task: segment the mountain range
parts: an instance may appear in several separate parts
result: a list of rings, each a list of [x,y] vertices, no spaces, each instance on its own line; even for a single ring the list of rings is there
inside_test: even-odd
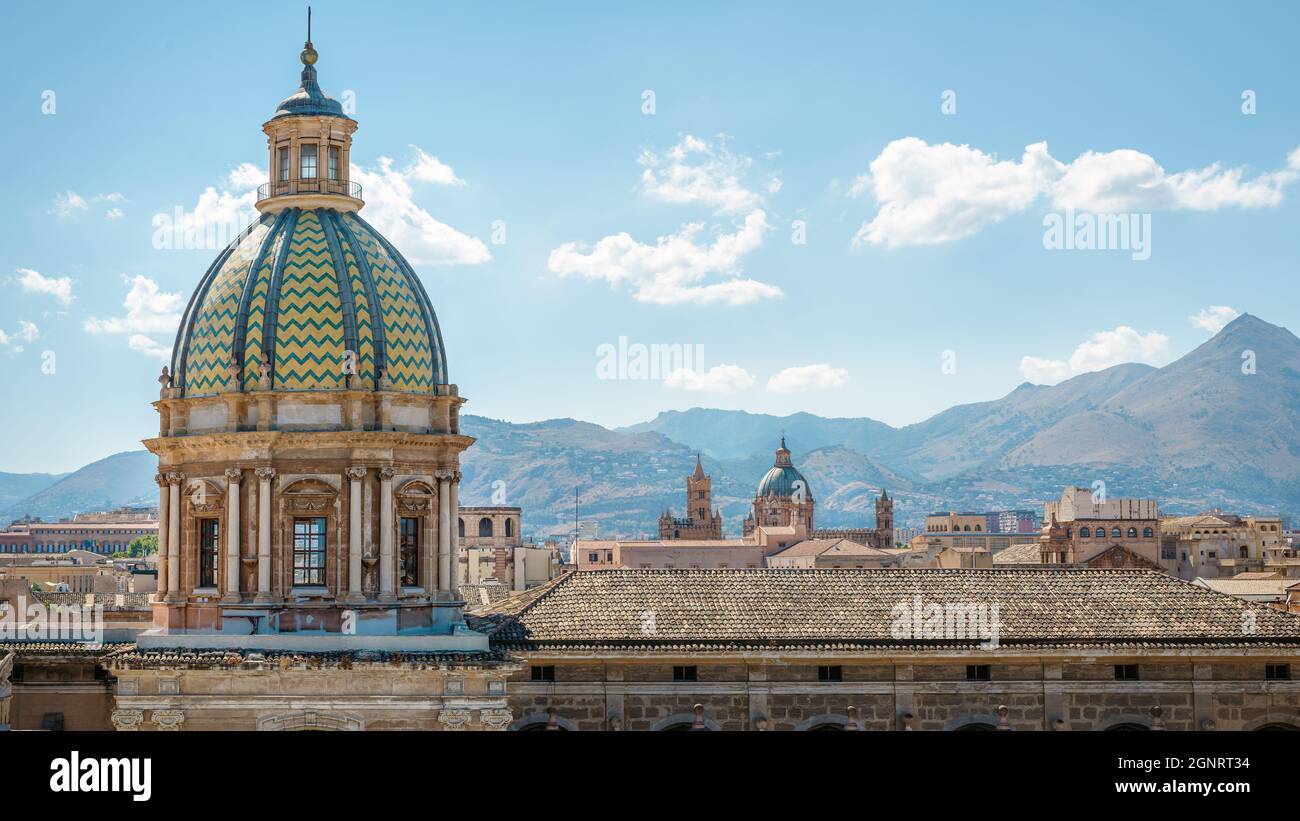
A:
[[[955,406],[919,423],[897,428],[869,418],[826,418],[807,413],[779,416],[702,408],[664,412],[647,422],[615,430],[567,418],[519,424],[463,415],[462,431],[479,439],[463,458],[462,504],[507,504],[523,506],[525,532],[537,535],[572,531],[576,502],[578,518],[598,521],[601,535],[651,535],[665,507],[681,512],[685,478],[700,451],[728,532],[738,532],[757,481],[771,464],[776,445],[783,433],[818,502],[818,521],[829,525],[872,524],[872,500],[884,486],[897,498],[896,519],[899,526],[917,526],[927,512],[939,509],[1038,508],[1067,484],[1087,486],[1102,479],[1111,495],[1156,498],[1166,512],[1192,512],[1218,506],[1232,512],[1300,514],[1300,340],[1289,330],[1243,314],[1197,348],[1163,368],[1131,363],[1073,377],[1051,387],[1024,383],[998,400]],[[48,518],[155,498],[153,458],[142,450],[110,456],[69,475],[0,474],[0,519],[30,513]]]

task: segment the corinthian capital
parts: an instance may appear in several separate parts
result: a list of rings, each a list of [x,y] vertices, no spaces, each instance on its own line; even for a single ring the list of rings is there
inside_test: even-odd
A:
[[[166,480],[169,485],[181,485],[185,480],[185,474],[181,472],[176,472],[175,471],[166,473]]]
[[[255,469],[254,473],[259,480],[268,481],[273,480],[276,476],[276,470],[272,467],[260,467]]]
[[[229,482],[238,483],[242,477],[242,470],[237,468],[227,468],[224,472],[224,476]]]
[[[367,468],[363,466],[354,466],[348,468],[346,472],[347,475],[350,479],[358,481],[364,478],[367,472]]]
[[[391,466],[386,466],[379,469],[379,474],[382,480],[387,481],[391,481],[396,473]]]

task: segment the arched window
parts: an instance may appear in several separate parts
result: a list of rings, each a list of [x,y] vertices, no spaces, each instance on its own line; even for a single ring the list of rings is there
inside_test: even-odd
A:
[[[1127,534],[1129,538],[1136,538],[1137,534],[1137,531],[1135,527],[1130,527]]]
[[[1112,538],[1120,538],[1122,533],[1120,527],[1113,527],[1111,533]]]
[[[465,524],[463,519],[458,518],[458,535],[461,539],[465,537]]]
[[[481,537],[493,537],[493,527],[491,519],[483,516],[480,521],[478,527],[478,535]]]
[[[514,528],[512,519],[507,518],[505,522],[505,535],[508,537],[512,537],[514,534]]]
[[[1086,527],[1082,527],[1080,530],[1080,538],[1090,538],[1091,534],[1090,528]]]
[[[1143,529],[1143,538],[1153,538],[1153,530],[1150,526]]]

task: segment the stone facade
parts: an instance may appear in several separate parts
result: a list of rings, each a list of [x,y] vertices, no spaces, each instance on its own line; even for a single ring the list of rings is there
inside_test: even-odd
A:
[[[851,714],[858,730],[931,731],[974,729],[1035,731],[1133,729],[1200,730],[1300,729],[1300,681],[1265,680],[1266,655],[1248,661],[1229,657],[1186,659],[1178,656],[1106,654],[1103,658],[1053,654],[1015,658],[974,654],[941,658],[885,660],[836,653],[817,657],[756,653],[737,656],[667,656],[653,660],[613,654],[597,659],[572,659],[530,653],[525,667],[508,681],[509,704],[515,719],[511,729],[546,729],[552,715],[551,728],[573,730],[686,730],[693,721],[695,705],[701,705],[706,729],[795,731],[845,728]],[[1115,664],[1138,664],[1139,681],[1115,681]],[[988,665],[989,680],[967,680],[968,665]],[[674,668],[692,666],[696,681],[674,681]],[[551,667],[554,682],[533,681],[532,669]],[[839,681],[818,680],[827,667],[838,668]]]
[[[504,730],[512,719],[505,697],[505,678],[519,666],[495,656],[445,654],[413,656],[371,654],[357,658],[231,652],[164,656],[123,652],[105,659],[105,665],[117,681],[111,721],[115,729],[284,731],[289,730]]]

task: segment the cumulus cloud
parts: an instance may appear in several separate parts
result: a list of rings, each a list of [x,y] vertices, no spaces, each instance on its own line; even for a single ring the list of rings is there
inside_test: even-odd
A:
[[[1202,329],[1211,334],[1216,334],[1225,326],[1240,315],[1238,311],[1228,306],[1213,305],[1206,309],[1201,310],[1196,314],[1189,317],[1189,322],[1194,326]]]
[[[44,294],[52,296],[64,305],[70,304],[73,299],[73,280],[69,277],[47,277],[34,270],[25,268],[15,269],[19,275],[17,282],[24,292],[38,294]]]
[[[188,212],[178,207],[172,215],[158,214],[153,217],[153,225],[161,231],[173,232],[178,237],[190,236],[195,238],[195,247],[208,248],[196,238],[207,237],[220,248],[259,218],[255,205],[257,197],[256,187],[268,181],[266,170],[247,161],[230,170],[221,186],[207,186],[199,196],[194,208]]]
[[[807,365],[787,368],[770,378],[767,384],[767,391],[779,393],[798,393],[842,387],[848,380],[848,373],[846,369],[833,367],[825,363]]]
[[[579,276],[588,280],[604,280],[613,287],[628,286],[637,301],[663,305],[673,305],[685,303],[739,305],[782,296],[778,287],[741,276],[743,256],[760,247],[768,227],[764,211],[756,210],[748,215],[734,233],[716,236],[711,242],[702,241],[703,223],[687,224],[674,234],[659,237],[653,245],[636,241],[626,232],[604,237],[588,251],[576,243],[567,243],[552,251],[548,260],[548,270],[561,276]]]
[[[672,204],[703,204],[718,213],[739,213],[756,208],[761,202],[761,196],[746,188],[741,181],[752,165],[750,157],[732,154],[722,137],[713,143],[688,134],[666,152],[643,151],[638,161],[643,168],[640,181],[642,192],[649,198]],[[774,189],[769,183],[769,191],[779,190],[780,182],[777,178]]]
[[[1203,168],[1169,173],[1147,154],[1130,149],[1101,152],[1086,152],[1067,164],[1052,158],[1044,141],[1027,146],[1019,160],[1003,160],[968,145],[930,144],[913,136],[890,142],[849,189],[852,196],[873,195],[878,207],[876,215],[859,228],[853,243],[895,246],[942,243],[967,237],[1046,198],[1054,208],[1104,213],[1167,210],[1214,210],[1227,207],[1250,208],[1275,207],[1282,201],[1285,188],[1300,177],[1300,148],[1290,153],[1283,169],[1252,175],[1243,167],[1226,168],[1217,162]]]
[[[121,203],[127,201],[123,194],[117,192],[95,195],[89,198],[84,197],[75,192],[69,190],[61,194],[56,194],[50,212],[62,218],[68,218],[79,212],[88,210],[90,203]],[[119,218],[123,213],[121,208],[109,208],[105,215],[110,219]]]
[[[128,337],[127,343],[130,349],[168,363],[171,359],[172,347],[159,343],[144,334],[133,334]]]
[[[690,391],[730,394],[751,388],[755,381],[754,377],[742,367],[723,363],[706,371],[698,371],[688,368],[681,368],[674,371],[665,378],[663,383],[666,388]]]
[[[70,190],[55,196],[51,210],[53,214],[62,218],[67,218],[80,211],[84,211],[89,207],[85,198]]]
[[[130,287],[122,304],[125,309],[125,315],[103,319],[92,317],[83,321],[83,329],[89,334],[121,334],[127,336],[128,348],[151,356],[167,360],[170,354],[170,348],[154,340],[151,335],[174,335],[180,321],[183,299],[181,294],[162,291],[154,280],[141,275],[130,278],[124,278]]]
[[[362,185],[366,204],[365,217],[415,264],[440,265],[485,263],[493,258],[487,247],[478,237],[461,232],[439,221],[413,201],[413,184],[430,182],[458,186],[464,185],[451,168],[417,148],[417,159],[402,169],[395,168],[392,158],[379,157],[374,171],[354,164],[351,168],[352,180]]]
[[[1035,384],[1055,384],[1069,378],[1071,374],[1069,363],[1061,360],[1054,360],[1030,356],[1023,356],[1019,366],[1020,373],[1029,381]]]
[[[1037,384],[1052,384],[1079,374],[1102,370],[1125,362],[1143,362],[1149,364],[1159,364],[1168,357],[1169,337],[1153,330],[1145,335],[1128,326],[1118,326],[1112,330],[1099,331],[1077,346],[1068,360],[1055,360],[1029,356],[1022,357],[1019,370],[1026,379]]]
[[[444,163],[437,157],[428,154],[418,147],[414,145],[410,146],[416,151],[417,157],[407,169],[406,173],[411,179],[421,182],[459,186],[465,186],[466,182],[457,176],[451,166]]]
[[[227,183],[231,189],[242,192],[250,189],[254,189],[268,181],[267,171],[262,167],[252,163],[244,162],[232,169],[227,175]]]
[[[39,330],[35,324],[26,320],[19,320],[19,330],[13,333],[8,333],[0,328],[0,347],[7,349],[12,354],[21,353],[24,349],[24,344],[32,342],[39,338]]]

